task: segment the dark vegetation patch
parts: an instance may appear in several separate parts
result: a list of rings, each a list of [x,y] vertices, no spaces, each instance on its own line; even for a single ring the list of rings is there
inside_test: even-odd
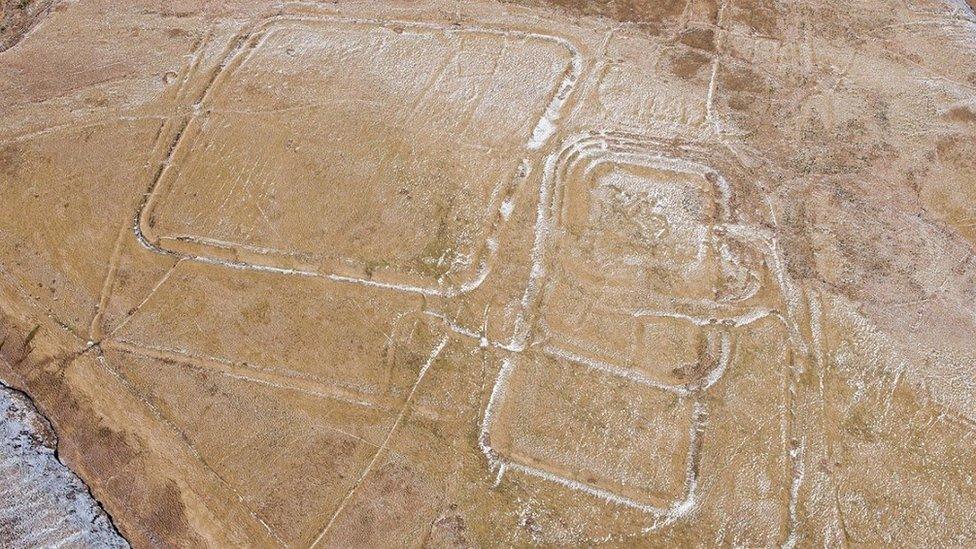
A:
[[[25,34],[41,20],[50,13],[57,0],[0,0],[0,53],[16,45]]]
[[[575,16],[597,16],[606,17],[621,22],[646,24],[653,27],[659,27],[679,17],[688,3],[687,0],[655,0],[651,1],[643,0],[505,0],[511,3],[534,6],[549,6],[557,8]]]

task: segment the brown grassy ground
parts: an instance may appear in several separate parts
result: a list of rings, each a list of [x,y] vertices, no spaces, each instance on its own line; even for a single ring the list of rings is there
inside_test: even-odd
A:
[[[4,0],[0,7],[0,52],[8,49],[14,45],[35,25],[49,12],[55,3],[55,0]]]

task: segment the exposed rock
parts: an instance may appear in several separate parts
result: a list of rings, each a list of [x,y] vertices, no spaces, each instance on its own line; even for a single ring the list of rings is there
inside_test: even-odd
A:
[[[104,511],[94,499],[85,484],[57,458],[57,436],[50,425],[25,395],[0,383],[0,477],[3,481],[0,485],[0,546],[16,548],[69,547],[129,548],[129,544],[119,534]]]

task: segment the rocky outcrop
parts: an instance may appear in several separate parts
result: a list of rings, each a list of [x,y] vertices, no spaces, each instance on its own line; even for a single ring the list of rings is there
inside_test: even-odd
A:
[[[61,546],[76,547],[128,548],[129,544],[122,538],[101,506],[94,500],[85,484],[59,460],[57,453],[57,438],[50,425],[25,394],[0,383],[0,477],[3,481],[0,485],[0,546],[21,548]]]

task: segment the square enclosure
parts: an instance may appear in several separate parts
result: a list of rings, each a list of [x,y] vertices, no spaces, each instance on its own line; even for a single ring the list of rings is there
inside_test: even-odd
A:
[[[763,314],[763,307],[773,307],[769,285],[762,251],[721,229],[732,222],[730,185],[722,174],[708,165],[711,159],[734,171],[721,157],[698,145],[667,142],[614,133],[586,134],[569,141],[547,166],[546,181],[553,189],[549,223],[552,236],[544,258],[546,275],[535,302],[528,307],[534,318],[532,341],[545,343],[546,352],[653,386],[679,391],[698,384],[727,358],[719,332],[713,329],[717,319],[746,314]]]
[[[492,236],[501,220],[500,207],[519,167],[537,146],[553,110],[564,100],[577,65],[573,51],[561,40],[513,30],[437,26],[417,23],[380,23],[339,20],[277,19],[240,50],[209,89],[199,110],[183,133],[153,191],[143,229],[150,241],[165,250],[245,264],[367,280],[420,291],[451,293],[478,282],[493,250]]]
[[[712,226],[727,219],[728,204],[719,184],[722,177],[708,167],[685,159],[665,156],[652,148],[640,150],[636,144],[616,148],[612,141],[607,145],[584,145],[581,153],[569,159],[559,172],[561,201],[556,220],[558,241],[554,253],[559,273],[580,283],[643,292],[681,299],[714,299],[721,277],[720,258],[713,237]]]
[[[723,344],[722,331],[713,326],[701,326],[682,318],[659,316],[636,317],[625,312],[591,302],[579,307],[579,297],[571,292],[551,293],[546,301],[545,332],[547,336],[544,351],[551,355],[575,361],[638,383],[674,391],[681,391],[698,383],[727,360],[728,346]]]
[[[489,409],[486,443],[506,467],[646,511],[666,509],[684,499],[691,489],[689,466],[697,435],[694,427],[694,403],[691,399],[619,378],[574,362],[536,353],[526,353],[514,358],[504,379],[504,389]]]

